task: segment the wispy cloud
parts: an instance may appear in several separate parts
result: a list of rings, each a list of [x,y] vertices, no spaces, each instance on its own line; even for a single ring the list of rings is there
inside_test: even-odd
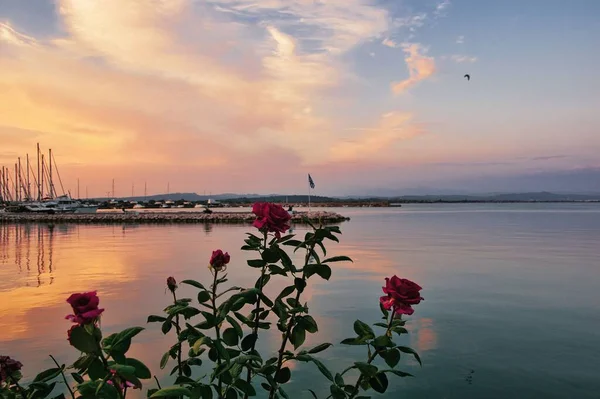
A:
[[[403,45],[403,49],[406,55],[405,59],[409,72],[409,77],[403,81],[397,82],[392,84],[392,89],[395,94],[399,94],[404,92],[418,83],[432,76],[435,72],[435,61],[433,57],[427,55],[427,50],[417,43],[408,43]]]
[[[389,38],[385,38],[382,42],[383,45],[392,48],[396,48],[400,45],[393,40]]]
[[[474,56],[470,56],[464,55],[455,54],[450,57],[451,60],[455,62],[460,64],[465,63],[473,63],[477,62],[478,58]]]
[[[458,44],[464,44],[465,40],[465,37],[462,35],[457,37],[456,42]]]
[[[441,17],[446,15],[446,11],[447,9],[450,5],[451,4],[449,0],[443,0],[437,4],[433,14],[437,17]]]

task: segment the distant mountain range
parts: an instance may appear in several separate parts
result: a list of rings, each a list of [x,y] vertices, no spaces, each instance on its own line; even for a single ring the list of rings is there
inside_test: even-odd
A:
[[[438,194],[416,195],[388,196],[383,195],[334,197],[318,196],[310,196],[313,203],[327,202],[377,201],[386,200],[392,202],[483,202],[527,202],[531,201],[552,202],[575,201],[600,201],[600,193],[562,193],[540,192],[531,192],[527,193],[504,193],[482,194]],[[145,197],[131,197],[119,198],[119,200],[136,201],[163,201],[167,200],[176,201],[181,200],[195,202],[207,201],[209,199],[228,202],[237,202],[241,203],[261,201],[288,202],[292,203],[307,202],[307,195],[256,194],[243,194],[227,193],[209,196],[192,193],[172,193],[152,195]],[[110,200],[110,198],[96,198],[100,201]]]

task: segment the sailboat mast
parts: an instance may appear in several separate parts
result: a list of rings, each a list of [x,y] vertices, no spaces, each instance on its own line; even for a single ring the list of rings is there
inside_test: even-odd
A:
[[[54,189],[53,185],[52,170],[52,151],[53,150],[49,149],[49,181],[50,197],[53,198],[55,197]]]
[[[44,196],[44,154],[41,154],[41,197],[43,200]]]
[[[18,200],[21,201],[22,199],[22,192],[23,192],[22,188],[21,169],[21,160],[19,156],[18,158]]]
[[[19,201],[19,195],[18,176],[18,166],[16,162],[15,165],[15,173],[14,178],[15,176],[14,183],[14,188],[15,200],[18,201]]]
[[[30,171],[29,156],[30,155],[26,154],[26,158],[27,178],[26,180],[27,184],[27,200],[30,201],[31,199],[31,194],[30,175]]]
[[[39,143],[37,143],[37,187],[38,201],[41,201],[42,197],[41,180],[40,159],[40,150]]]
[[[77,180],[77,199],[80,199],[80,186],[79,177]]]

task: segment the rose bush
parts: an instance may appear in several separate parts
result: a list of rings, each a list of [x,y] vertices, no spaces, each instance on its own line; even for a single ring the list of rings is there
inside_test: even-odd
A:
[[[214,250],[208,262],[213,281],[184,280],[179,282],[197,289],[196,299],[178,297],[179,285],[172,275],[165,280],[173,302],[165,308],[162,315],[148,316],[148,323],[160,323],[162,334],[173,334],[174,341],[162,356],[159,366],[161,370],[171,364],[172,385],[162,387],[155,375],[156,385],[147,387],[146,394],[151,398],[233,399],[260,396],[272,399],[291,397],[284,387],[291,379],[294,362],[315,364],[329,386],[327,398],[340,399],[365,398],[360,391],[383,393],[388,389],[388,376],[406,377],[411,375],[397,369],[402,353],[411,355],[420,363],[420,357],[412,349],[395,343],[392,335],[408,334],[402,315],[412,315],[414,306],[422,301],[421,287],[412,281],[394,276],[387,278],[383,290],[386,295],[380,298],[380,310],[385,321],[370,325],[360,320],[353,322],[354,336],[344,339],[340,344],[366,347],[365,360],[355,362],[342,372],[333,373],[317,355],[331,347],[332,343],[321,343],[309,348],[304,347],[307,334],[318,334],[319,327],[302,295],[313,277],[330,280],[333,263],[352,260],[345,256],[327,257],[326,241],[338,242],[339,228],[335,226],[316,226],[306,219],[311,228],[300,241],[293,235],[282,236],[289,228],[289,214],[278,204],[258,203],[252,208],[257,217],[253,224],[262,235],[248,234],[241,249],[255,255],[246,264],[257,270],[258,278],[252,287],[223,287],[227,282],[226,268],[232,259],[226,251]],[[130,390],[143,388],[142,380],[152,379],[153,374],[142,362],[128,355],[132,339],[144,329],[136,326],[104,337],[98,323],[104,310],[99,308],[100,299],[95,291],[73,294],[67,300],[74,312],[66,317],[75,323],[67,332],[69,343],[80,352],[80,357],[70,366],[61,365],[52,357],[56,367],[41,372],[25,387],[21,385],[21,363],[6,356],[0,356],[0,398],[21,399],[64,398],[67,393],[73,398],[125,399]],[[261,333],[274,327],[279,329],[281,340],[275,353],[261,353],[256,349]],[[290,281],[276,297],[267,296],[265,288],[274,277]],[[285,248],[303,252],[302,263],[294,262]],[[348,376],[353,371],[357,377]]]

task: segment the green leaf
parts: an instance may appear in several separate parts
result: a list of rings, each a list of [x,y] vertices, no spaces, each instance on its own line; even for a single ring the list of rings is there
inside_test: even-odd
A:
[[[374,342],[373,340],[373,345],[377,347],[385,347],[390,346],[392,345],[391,340],[387,335],[383,335],[375,338]]]
[[[249,396],[256,396],[256,392],[254,388],[251,384],[246,381],[242,379],[237,379],[234,384],[236,388],[237,388],[244,393]]]
[[[253,333],[251,333],[244,338],[241,343],[241,347],[243,351],[248,351],[254,346],[257,339],[257,335]]]
[[[221,343],[220,341],[214,341],[213,343],[220,356],[225,362],[229,362],[230,361],[230,357],[229,353]]]
[[[261,259],[256,259],[254,260],[248,260],[247,263],[250,267],[259,268],[265,267],[267,264],[267,262]]]
[[[306,315],[299,318],[299,323],[302,324],[306,331],[312,334],[318,332],[318,327],[316,322],[313,317],[309,315]]]
[[[167,320],[167,319],[161,316],[154,315],[150,315],[149,317],[148,315],[147,323],[156,322],[163,322]]]
[[[279,261],[280,259],[279,252],[276,250],[272,250],[274,249],[267,248],[262,252],[261,256],[264,261],[268,263],[275,263]]]
[[[280,385],[278,388],[278,390],[279,394],[285,399],[290,399],[288,395],[283,389]]]
[[[135,367],[127,365],[117,364],[113,365],[109,367],[114,370],[117,374],[128,379],[130,378],[128,377],[135,377],[135,373],[136,371]]]
[[[302,293],[304,290],[307,284],[305,280],[301,278],[295,278],[294,280],[294,284],[298,292]]]
[[[312,361],[317,367],[324,376],[332,382],[334,382],[334,379],[332,374],[331,373],[324,364],[317,359],[312,357]]]
[[[287,286],[289,287],[285,287],[278,296],[277,299],[281,299],[286,297],[293,293],[295,291],[296,287],[294,286]]]
[[[374,365],[363,362],[354,362],[355,365],[364,376],[369,378],[374,377],[377,373],[378,372],[378,368]]]
[[[49,381],[53,379],[61,374],[62,368],[50,368],[40,373],[34,378],[33,382],[45,382]]]
[[[408,330],[406,328],[402,327],[394,327],[393,326],[392,331],[399,335],[406,334],[408,334]]]
[[[400,377],[414,377],[412,374],[404,372],[397,370],[385,370],[384,373],[392,373]]]
[[[237,399],[238,397],[237,391],[234,389],[233,388],[229,388],[226,393],[225,398],[226,399]]]
[[[389,315],[389,311],[385,309],[381,303],[379,305],[381,313],[382,312],[384,320],[385,319],[387,319]],[[387,326],[386,326],[383,328],[387,328]]]
[[[202,290],[206,290],[206,289],[200,282],[193,280],[184,280],[180,283],[183,284],[185,284],[193,286]]]
[[[127,362],[127,365],[132,366],[136,369],[134,374],[137,378],[144,379],[148,379],[152,378],[152,375],[150,371],[146,365],[140,361],[134,358],[128,358],[126,362]]]
[[[383,352],[379,353],[379,354],[385,361],[388,365],[389,366],[393,368],[394,367],[399,363],[401,355],[398,349],[393,348]]]
[[[201,337],[193,343],[192,349],[196,354],[199,353],[200,349],[202,345],[209,345],[212,341],[210,337],[205,336]]]
[[[99,358],[95,357],[88,367],[87,373],[91,380],[104,379],[107,373],[102,362]]]
[[[373,339],[375,336],[373,331],[370,326],[363,322],[359,320],[356,320],[354,324],[354,331],[358,334],[359,338],[364,339]]]
[[[150,396],[150,398],[172,397],[185,396],[190,397],[193,395],[189,389],[179,386],[172,386],[165,388],[161,389]]]
[[[234,318],[230,316],[226,316],[227,321],[228,321],[235,330],[239,338],[242,338],[243,336],[243,331],[240,325]]]
[[[315,354],[323,351],[333,345],[330,343],[324,343],[319,345],[309,350],[308,353],[313,354]]]
[[[422,366],[422,363],[420,357],[416,351],[415,351],[411,348],[402,346],[398,346],[397,349],[399,349],[401,352],[413,355],[420,365]]]
[[[161,331],[166,335],[171,330],[173,325],[171,320],[167,320],[162,324],[161,329]]]
[[[322,264],[310,264],[306,266],[305,266],[304,270],[306,274],[307,278],[313,275],[313,274],[317,274],[324,279],[328,281],[331,276],[332,272],[330,267],[328,265]]]
[[[289,240],[283,243],[283,245],[284,245],[297,247],[302,245],[303,243],[301,241],[297,240]]]
[[[346,385],[345,384],[343,377],[340,373],[336,373],[334,378],[335,384],[336,384],[341,387]]]
[[[375,391],[379,393],[383,393],[387,390],[388,384],[388,380],[385,374],[386,373],[380,372],[370,379],[369,382],[371,386]]]
[[[223,341],[229,346],[237,346],[237,345],[239,341],[239,337],[235,329],[233,328],[227,328],[223,333]]]
[[[211,299],[210,298],[210,293],[207,291],[200,291],[197,298],[199,303],[204,303]]]
[[[265,286],[267,285],[270,280],[271,276],[268,274],[266,274],[261,277],[258,278],[255,284],[255,288],[260,290],[261,289]]]
[[[79,384],[83,383],[85,381],[83,377],[78,373],[72,372],[71,375],[75,381]]]
[[[86,353],[93,353],[97,351],[97,344],[94,337],[87,332],[84,328],[80,326],[75,326],[70,332],[70,337],[69,341],[71,345],[80,351]]]
[[[341,344],[348,345],[364,345],[368,344],[363,340],[358,338],[348,338],[341,341]]]
[[[160,369],[164,369],[166,365],[168,362],[170,354],[171,353],[167,352],[162,356],[160,363]]]
[[[308,391],[311,393],[314,399],[318,399],[317,395],[316,394],[313,390],[309,389]]]
[[[333,383],[330,387],[330,389],[331,395],[333,399],[344,399],[347,397],[346,396],[345,392],[341,388],[334,384]]]
[[[333,256],[335,257],[328,258],[322,261],[322,263],[328,263],[344,261],[348,261],[353,262],[352,259],[346,256]]]
[[[298,324],[293,328],[292,333],[290,338],[290,342],[294,345],[294,349],[296,349],[301,346],[304,342],[306,336],[304,327],[302,325]]]
[[[289,368],[285,367],[281,369],[280,369],[278,373],[275,375],[275,379],[278,383],[283,384],[287,383],[290,380],[291,376],[291,372]]]

